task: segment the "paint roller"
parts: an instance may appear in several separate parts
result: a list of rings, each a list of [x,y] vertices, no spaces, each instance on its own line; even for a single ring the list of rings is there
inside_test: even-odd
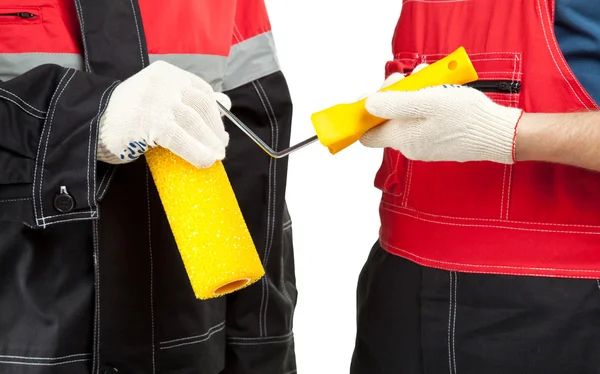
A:
[[[245,125],[223,106],[220,107],[224,114],[238,127],[251,138],[267,153],[274,158],[284,157],[317,141],[328,148],[331,154],[335,154],[358,141],[363,134],[372,128],[385,122],[387,120],[371,115],[365,108],[366,98],[355,102],[336,105],[312,114],[311,119],[316,135],[284,150],[276,151],[270,148]],[[478,76],[464,48],[460,46],[457,50],[417,72],[408,76],[396,83],[378,91],[413,91],[428,87],[446,84],[463,85],[477,80]]]
[[[259,280],[265,273],[223,165],[220,161],[208,168],[196,168],[166,149],[154,148],[146,153],[146,158],[194,292],[198,299],[207,299],[217,297],[242,289]],[[282,158],[319,140],[334,155],[357,141],[368,130],[387,121],[367,113],[364,99],[353,103],[340,104],[315,113],[310,117],[317,135],[282,151],[273,150],[225,107],[218,103],[224,115],[273,158]],[[380,91],[399,90],[409,91],[442,84],[465,84],[477,80],[477,75],[464,48],[460,47],[448,56]]]

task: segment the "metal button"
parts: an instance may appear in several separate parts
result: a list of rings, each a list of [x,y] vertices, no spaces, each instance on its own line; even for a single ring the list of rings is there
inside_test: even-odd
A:
[[[102,372],[104,374],[115,374],[120,372],[115,368],[109,368],[111,369],[107,369]]]
[[[60,193],[55,196],[54,201],[54,206],[57,211],[61,213],[67,213],[73,210],[75,206],[75,202],[72,196],[68,192],[65,186],[60,186]]]

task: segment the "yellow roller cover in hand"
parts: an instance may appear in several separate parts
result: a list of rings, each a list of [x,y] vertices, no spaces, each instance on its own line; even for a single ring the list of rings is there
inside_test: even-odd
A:
[[[208,168],[197,168],[164,148],[152,148],[145,155],[173,234],[195,294],[198,299],[208,299],[224,295],[245,287],[259,280],[265,273],[252,239],[248,230],[224,167],[220,161]]]

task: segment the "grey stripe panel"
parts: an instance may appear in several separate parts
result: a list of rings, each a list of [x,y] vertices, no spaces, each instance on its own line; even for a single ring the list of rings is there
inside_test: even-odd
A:
[[[217,91],[221,91],[222,79],[225,74],[227,59],[225,56],[209,55],[177,54],[162,54],[160,55],[150,55],[150,62],[160,61],[164,61],[176,66],[189,72],[196,74],[206,81]]]
[[[20,53],[16,54],[0,54],[0,80],[7,81],[36,67],[43,64],[55,64],[80,70],[83,70],[83,58],[77,54],[41,53]]]
[[[26,53],[18,54],[0,54],[0,80],[6,81],[26,72],[39,65],[51,63],[80,70],[83,70],[83,60],[80,55],[74,54]],[[225,56],[205,55],[173,54],[167,54],[163,55],[150,55],[150,62],[162,60],[198,75],[211,84],[215,90],[220,90],[223,76],[224,77],[227,61]]]
[[[272,32],[267,32],[246,40],[235,45],[231,49],[227,69],[227,74],[224,81],[223,86],[224,91],[230,90],[280,70],[280,66],[276,54],[276,50]]]
[[[172,54],[150,55],[150,62],[163,60],[199,76],[211,84],[216,91],[230,90],[255,80],[279,70],[279,62],[276,56],[274,41],[271,32],[267,32],[241,42],[231,48],[229,60],[225,56],[209,55],[185,54]],[[40,65],[50,63],[72,68],[83,71],[83,60],[81,56],[76,54],[44,53],[20,53],[16,54],[0,54],[0,80],[7,81]]]

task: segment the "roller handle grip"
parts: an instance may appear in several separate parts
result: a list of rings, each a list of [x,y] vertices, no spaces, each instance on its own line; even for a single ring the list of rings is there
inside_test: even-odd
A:
[[[335,154],[359,140],[362,135],[369,130],[385,122],[387,120],[372,115],[365,108],[366,98],[353,103],[339,104],[315,113],[310,117],[320,142],[329,149],[330,153]],[[455,84],[460,85],[476,81],[478,76],[464,48],[460,47],[449,55],[395,83],[378,91],[378,92],[393,91],[414,91],[422,88],[446,84]]]

